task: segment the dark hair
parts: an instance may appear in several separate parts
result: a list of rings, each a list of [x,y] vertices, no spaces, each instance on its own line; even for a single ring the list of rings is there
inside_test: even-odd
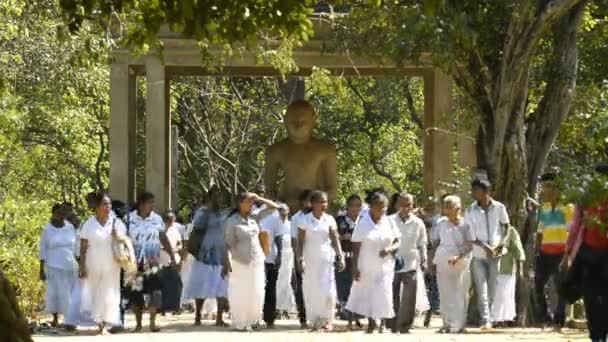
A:
[[[382,193],[386,196],[388,196],[384,190],[385,189],[378,187],[380,188],[375,188],[370,190],[366,190],[365,193],[365,203],[369,204],[370,196],[375,193],[377,192],[381,192]]]
[[[52,209],[51,213],[54,214],[61,208],[62,208],[63,205],[59,203],[55,203],[52,207]]]
[[[307,201],[309,201],[311,196],[312,190],[308,189],[307,189],[300,192],[298,197],[298,201],[302,202]]]
[[[251,192],[244,191],[243,192],[239,192],[235,197],[235,206],[229,213],[227,217],[231,217],[239,212],[240,205],[243,201],[249,197],[250,193]]]
[[[556,174],[552,172],[548,172],[541,175],[539,180],[541,181],[539,182],[552,181],[556,181],[557,179],[557,174]]]
[[[128,209],[126,203],[122,201],[118,200],[113,200],[111,201],[112,205],[112,209],[118,218],[123,218],[126,216]]]
[[[361,200],[360,196],[356,194],[353,194],[349,196],[346,201],[347,206],[348,206],[352,203],[351,202],[356,200],[361,201]]]
[[[490,191],[492,186],[490,182],[488,180],[482,179],[477,179],[479,178],[475,179],[471,182],[471,188],[473,189],[477,188],[482,190],[485,191]]]
[[[95,209],[96,208],[100,207],[104,200],[106,198],[110,199],[110,198],[105,192],[101,191],[96,193],[93,199],[93,204],[95,205]]]
[[[368,204],[371,206],[375,205],[379,203],[383,203],[384,205],[388,205],[389,201],[386,195],[382,192],[374,192],[369,196],[369,200]]]
[[[311,203],[314,202],[321,202],[323,198],[324,199],[327,199],[327,193],[323,191],[319,190],[315,190],[311,192],[310,199]]]
[[[142,193],[138,196],[138,197],[135,204],[135,208],[138,209],[143,204],[149,201],[154,199],[156,197],[150,192],[146,191]]]
[[[398,202],[400,195],[399,193],[395,193],[391,196],[388,207],[387,212],[388,215],[391,215],[397,212],[397,211],[395,208],[397,202]],[[369,204],[371,203],[369,201],[365,201]]]

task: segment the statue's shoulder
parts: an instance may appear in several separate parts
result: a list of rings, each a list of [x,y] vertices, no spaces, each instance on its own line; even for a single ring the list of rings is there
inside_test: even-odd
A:
[[[287,140],[282,140],[270,145],[267,149],[267,154],[269,155],[276,156],[283,155],[289,148],[290,142]]]
[[[314,146],[314,148],[320,151],[327,153],[335,154],[336,152],[336,145],[332,143],[315,139],[311,141]]]

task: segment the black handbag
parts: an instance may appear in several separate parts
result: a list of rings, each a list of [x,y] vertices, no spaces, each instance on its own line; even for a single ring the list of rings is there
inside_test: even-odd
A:
[[[180,306],[181,295],[183,286],[179,272],[175,268],[169,267],[165,267],[159,272],[160,284],[162,295],[162,310],[168,312],[175,311],[179,310]]]
[[[201,245],[206,233],[210,217],[210,213],[206,212],[201,226],[195,225],[188,239],[186,247],[188,252],[192,255],[198,260]]]
[[[568,269],[563,272],[561,285],[559,289],[559,293],[561,297],[569,304],[573,304],[579,300],[582,296],[582,284],[583,270],[581,256],[578,252],[572,263]]]

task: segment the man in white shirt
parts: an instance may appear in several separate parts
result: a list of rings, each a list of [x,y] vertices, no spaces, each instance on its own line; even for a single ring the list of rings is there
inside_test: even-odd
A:
[[[422,271],[426,271],[427,263],[427,236],[425,224],[420,218],[413,214],[414,204],[414,198],[411,194],[405,193],[400,193],[398,200],[399,211],[395,214],[389,217],[391,221],[399,230],[401,234],[400,245],[396,255],[395,275],[393,285],[393,303],[396,317],[393,321],[392,328],[394,333],[408,333],[412,326],[415,316],[417,285],[417,271],[419,266]]]
[[[475,201],[465,212],[465,221],[471,229],[471,241],[473,245],[473,258],[471,264],[471,270],[476,290],[479,310],[481,318],[482,330],[488,330],[492,328],[490,313],[493,299],[495,295],[499,258],[501,254],[505,229],[509,224],[509,218],[505,206],[491,197],[491,183],[486,180],[475,179],[471,184],[472,194]]]
[[[300,193],[299,199],[299,205],[301,209],[294,214],[291,218],[291,229],[292,247],[294,255],[294,265],[298,265],[296,260],[298,244],[298,229],[304,216],[309,213],[311,209],[310,196],[312,192],[311,190],[305,190]],[[294,292],[298,314],[298,316],[302,328],[306,328],[307,324],[306,314],[302,286],[302,273],[300,272],[298,267],[295,267],[296,272],[295,273]]]
[[[284,225],[289,223],[288,219],[289,209],[286,204],[281,204],[278,208],[278,215],[271,215],[267,216],[260,222],[260,226],[262,234],[262,238],[268,239],[272,250],[265,260],[265,272],[266,276],[265,297],[263,312],[263,318],[266,324],[267,328],[273,328],[276,315],[276,288],[279,270],[281,265],[282,255],[282,234],[284,230]]]

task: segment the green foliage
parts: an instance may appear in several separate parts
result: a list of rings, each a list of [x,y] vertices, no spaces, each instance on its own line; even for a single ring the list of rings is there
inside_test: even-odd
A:
[[[114,30],[123,42],[132,47],[145,49],[158,44],[157,35],[164,25],[183,36],[192,37],[201,42],[203,49],[213,46],[243,42],[254,43],[261,33],[271,37],[294,37],[305,41],[312,32],[312,25],[307,15],[312,14],[311,1],[256,0],[236,1],[223,1],[219,0],[207,1],[185,0],[178,1],[168,0],[153,1],[139,0],[117,1],[91,0],[60,0],[68,30],[75,32],[88,23],[92,22]]]
[[[44,295],[43,283],[39,281],[39,247],[38,242],[42,229],[49,216],[46,211],[40,210],[49,206],[49,202],[33,201],[20,197],[14,197],[0,203],[0,249],[0,263],[5,274],[16,288],[21,307],[27,316],[32,317],[41,312]]]

